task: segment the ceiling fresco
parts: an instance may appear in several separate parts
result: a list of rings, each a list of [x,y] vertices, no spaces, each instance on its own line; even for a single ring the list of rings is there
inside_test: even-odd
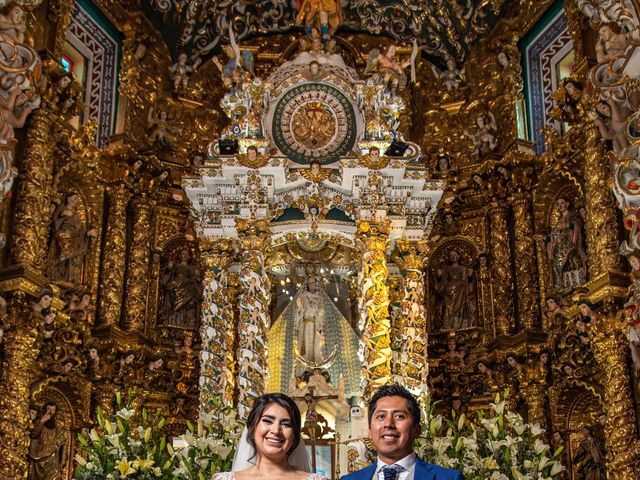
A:
[[[338,33],[359,32],[387,36],[400,42],[411,43],[415,38],[423,55],[443,64],[451,57],[460,65],[466,60],[470,45],[489,31],[497,23],[502,7],[510,0],[383,0],[334,0],[341,3],[342,21]],[[257,36],[298,31],[302,31],[302,27],[296,24],[296,16],[301,6],[306,2],[316,2],[320,0],[266,0],[262,1],[202,0],[143,0],[143,8],[146,14],[162,33],[174,56],[181,52],[187,53],[193,61],[207,59],[220,50],[221,44],[229,43],[229,25],[232,24],[237,41],[245,41]]]

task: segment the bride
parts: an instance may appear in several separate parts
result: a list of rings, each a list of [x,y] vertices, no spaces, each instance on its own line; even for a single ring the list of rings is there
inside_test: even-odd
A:
[[[249,415],[233,462],[232,471],[215,474],[211,480],[255,480],[259,479],[274,480],[327,480],[326,477],[311,472],[311,465],[301,435],[301,414],[295,402],[289,397],[281,393],[269,393],[257,398]]]

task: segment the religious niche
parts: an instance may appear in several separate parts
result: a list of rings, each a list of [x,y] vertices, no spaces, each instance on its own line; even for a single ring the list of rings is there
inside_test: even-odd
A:
[[[71,191],[64,195],[59,205],[53,207],[49,249],[47,259],[47,274],[50,279],[57,282],[72,285],[82,284],[84,276],[85,260],[90,248],[95,242],[98,231],[87,223],[87,210],[81,197],[78,193]]]
[[[586,237],[586,209],[580,201],[579,196],[574,187],[566,186],[553,199],[552,204],[548,210],[546,223],[548,234],[535,237],[543,245],[545,264],[550,273],[551,283],[556,291],[563,291],[586,283],[588,276],[588,263]]]
[[[429,268],[429,288],[431,300],[430,311],[433,312],[430,321],[432,330],[450,330],[455,331],[478,326],[477,280],[477,276],[473,266],[476,260],[475,248],[466,240],[448,240],[437,247],[432,256]]]
[[[197,330],[200,322],[200,309],[203,291],[201,269],[194,254],[193,247],[183,242],[169,243],[161,262],[159,281],[159,300],[157,318],[157,324],[162,326],[188,330]]]
[[[276,277],[275,288],[275,308],[276,316],[268,336],[269,351],[276,354],[269,357],[270,369],[270,384],[285,391],[298,390],[308,383],[310,375],[317,370],[327,376],[327,387],[340,390],[341,398],[360,395],[360,362],[357,355],[359,347],[358,335],[350,324],[352,306],[349,298],[350,288],[350,278],[330,264],[299,264],[299,265],[283,276]]]

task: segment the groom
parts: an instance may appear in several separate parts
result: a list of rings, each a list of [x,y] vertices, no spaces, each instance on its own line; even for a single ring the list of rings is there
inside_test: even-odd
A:
[[[420,435],[420,409],[417,401],[411,393],[400,385],[386,385],[378,389],[371,399],[368,406],[369,435],[374,444],[378,454],[377,462],[359,471],[343,476],[341,480],[464,480],[462,473],[455,470],[448,469],[425,462],[418,458],[414,452],[414,440]]]

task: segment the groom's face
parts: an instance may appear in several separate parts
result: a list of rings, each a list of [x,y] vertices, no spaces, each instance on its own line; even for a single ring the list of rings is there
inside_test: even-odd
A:
[[[382,461],[387,464],[395,463],[413,452],[413,443],[420,433],[420,425],[415,425],[408,408],[406,399],[399,396],[381,397],[377,402],[376,407],[370,422],[369,434]]]

